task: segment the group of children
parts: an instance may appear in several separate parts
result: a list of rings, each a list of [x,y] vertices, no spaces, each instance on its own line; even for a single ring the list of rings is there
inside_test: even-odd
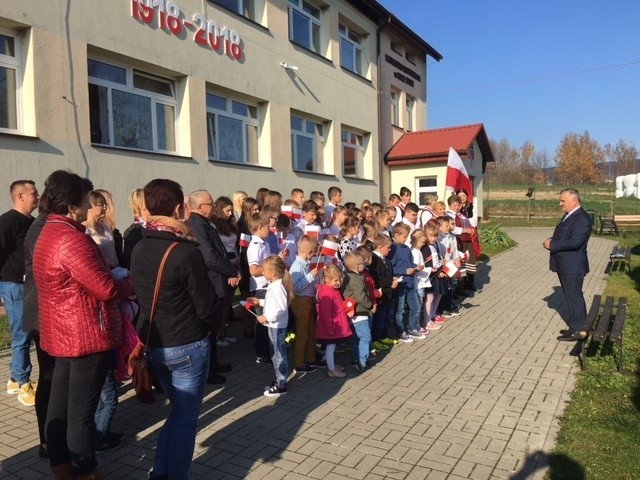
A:
[[[430,331],[439,329],[448,317],[459,315],[459,306],[454,302],[455,278],[464,275],[464,263],[468,255],[459,251],[460,242],[453,233],[457,229],[455,217],[435,214],[422,226],[416,204],[408,203],[400,213],[393,206],[386,208],[373,206],[371,219],[367,221],[362,209],[340,206],[342,193],[336,186],[329,190],[330,202],[325,206],[313,200],[303,201],[299,220],[288,212],[297,210],[296,201],[285,201],[294,207],[284,214],[268,209],[250,215],[246,221],[252,236],[246,250],[246,259],[251,277],[250,286],[252,293],[243,304],[257,319],[254,338],[258,363],[273,363],[276,380],[263,392],[267,397],[287,394],[288,361],[286,337],[291,330],[295,332],[294,357],[294,373],[307,373],[325,367],[330,378],[346,377],[345,367],[335,362],[336,349],[343,346],[350,349],[354,371],[363,372],[372,366],[370,355],[389,349],[399,342],[408,343],[426,339]],[[449,200],[450,207],[462,202],[455,194]],[[326,223],[319,222],[323,208]]]

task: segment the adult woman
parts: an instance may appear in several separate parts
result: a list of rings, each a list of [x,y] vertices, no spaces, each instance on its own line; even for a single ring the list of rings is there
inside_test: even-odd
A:
[[[227,197],[222,196],[215,200],[213,207],[213,216],[212,221],[225,248],[227,257],[236,268],[240,271],[240,262],[238,252],[238,228],[233,213],[233,208],[232,201]],[[236,287],[227,285],[224,298],[220,323],[217,333],[217,345],[222,347],[237,342],[235,338],[226,335],[226,327],[232,315],[232,311],[231,304]]]
[[[473,219],[473,203],[469,202],[468,192],[464,189],[460,189],[455,192],[460,198],[462,203],[461,204],[460,213],[467,217],[469,219]]]
[[[282,205],[283,201],[281,193],[276,191],[269,190],[264,197],[263,202],[263,207],[268,206],[272,206],[280,212]]]
[[[238,235],[243,234],[251,236],[251,232],[247,224],[247,219],[251,217],[254,213],[259,213],[261,209],[260,203],[254,198],[249,197],[244,200],[242,207],[242,213],[237,223],[238,229]],[[250,280],[251,276],[249,270],[246,253],[247,248],[242,248],[238,246],[240,261],[240,267],[241,279],[238,286],[243,297],[248,296],[250,289]],[[243,313],[244,323],[244,330],[243,335],[252,339],[254,335],[255,317],[247,312]]]
[[[41,347],[55,359],[45,431],[51,468],[55,479],[84,478],[101,479],[95,456],[93,418],[105,379],[112,349],[122,342],[122,326],[117,301],[132,294],[131,282],[127,280],[115,280],[96,245],[85,232],[85,227],[80,223],[86,219],[89,206],[89,193],[92,188],[91,182],[72,173],[59,171],[54,178],[49,178],[44,193],[48,217],[34,249],[33,270],[38,293]]]
[[[158,438],[153,470],[151,478],[187,479],[194,449],[197,423],[207,378],[210,355],[209,332],[215,325],[214,317],[217,299],[211,292],[211,287],[203,257],[188,226],[180,220],[184,212],[183,192],[179,184],[171,180],[154,179],[144,187],[145,205],[150,215],[142,239],[134,249],[131,262],[131,275],[141,307],[141,315],[137,325],[138,334],[141,339],[147,339],[147,357],[152,374],[166,393],[171,404],[171,410]],[[168,255],[161,283],[156,312],[151,325],[149,319],[157,276],[162,258],[175,241],[179,245]]]
[[[237,191],[232,194],[233,210],[233,215],[237,222],[242,214],[242,206],[245,200],[249,196],[243,191]]]
[[[129,196],[129,204],[134,217],[134,221],[125,231],[123,235],[122,267],[129,269],[131,261],[131,255],[134,247],[143,237],[142,232],[144,228],[148,214],[144,205],[144,194],[142,189],[134,189]]]
[[[83,224],[86,228],[86,233],[93,238],[101,252],[104,256],[110,269],[114,268],[118,266],[118,259],[116,254],[115,243],[112,229],[105,220],[105,214],[107,207],[106,198],[96,190],[89,193],[90,208],[87,213],[87,217]]]

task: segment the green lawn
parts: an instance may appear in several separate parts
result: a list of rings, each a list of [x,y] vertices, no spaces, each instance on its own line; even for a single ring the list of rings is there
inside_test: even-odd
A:
[[[0,350],[6,348],[10,347],[11,341],[11,336],[8,318],[5,314],[0,317]]]
[[[630,275],[624,272],[613,272],[604,295],[625,296],[629,300],[624,333],[624,372],[618,375],[611,349],[618,355],[617,348],[607,344],[608,354],[588,358],[588,370],[580,374],[569,404],[562,419],[556,446],[547,479],[573,479],[577,478],[610,480],[619,479],[640,479],[640,261],[640,233],[618,239],[622,244],[632,246],[632,270]],[[584,476],[577,476],[575,461],[584,469]]]

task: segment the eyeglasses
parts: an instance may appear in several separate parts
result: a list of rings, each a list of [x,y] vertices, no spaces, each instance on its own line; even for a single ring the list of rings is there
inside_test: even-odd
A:
[[[107,205],[101,204],[95,204],[91,206],[93,207],[91,208],[99,207],[97,208],[106,209],[107,207]]]

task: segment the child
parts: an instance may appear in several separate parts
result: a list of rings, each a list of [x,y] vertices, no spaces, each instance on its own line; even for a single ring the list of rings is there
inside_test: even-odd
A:
[[[388,229],[390,222],[389,216],[389,212],[384,209],[380,209],[382,210],[377,211],[374,216],[374,220],[376,224],[378,231],[388,236],[390,236]]]
[[[304,234],[305,236],[305,227],[308,225],[312,225],[316,223],[319,208],[317,204],[312,200],[308,200],[303,203],[302,210],[302,217],[295,228],[293,232],[297,243]]]
[[[280,216],[280,211],[273,206],[269,205],[264,205],[260,211],[260,215],[267,219],[269,228],[269,235],[265,240],[269,247],[272,254],[276,254],[280,251],[278,239],[276,234],[277,230],[276,225],[279,214]]]
[[[276,223],[277,234],[280,245],[279,246],[279,252],[286,252],[282,255],[287,255],[284,257],[285,265],[290,268],[297,254],[297,250],[295,237],[291,232],[291,220],[286,214],[280,214]]]
[[[264,396],[277,397],[287,394],[287,383],[288,369],[285,339],[288,321],[288,308],[290,297],[290,280],[283,259],[277,256],[271,255],[264,260],[262,268],[265,279],[269,282],[264,299],[251,298],[252,303],[258,301],[263,308],[262,314],[257,317],[257,321],[268,330],[269,347],[271,359],[274,367],[276,379],[264,392]]]
[[[342,226],[341,231],[339,253],[340,258],[344,260],[345,255],[349,252],[353,252],[359,245],[357,238],[360,227],[360,220],[356,217],[348,217]]]
[[[398,283],[397,279],[393,275],[392,266],[386,259],[391,249],[392,242],[390,238],[384,234],[380,234],[374,240],[374,248],[370,272],[381,295],[378,302],[377,309],[373,317],[372,330],[372,347],[381,351],[388,350],[390,346],[398,343],[397,340],[389,338],[388,333],[391,327],[393,290],[397,287]]]
[[[342,200],[342,191],[338,186],[333,186],[328,189],[327,195],[329,202],[325,205],[324,210],[327,226],[331,224],[334,210],[337,205],[341,204]]]
[[[296,203],[295,204],[298,208],[301,207],[305,200],[304,193],[303,189],[298,188],[294,188],[291,192],[291,200]]]
[[[411,248],[413,263],[417,266],[414,275],[415,287],[422,307],[424,304],[425,292],[427,288],[431,287],[430,279],[431,267],[425,267],[425,262],[422,251],[427,242],[426,234],[421,230],[415,230],[411,236]],[[427,335],[429,331],[426,327],[421,326],[418,331],[420,334]]]
[[[337,344],[352,337],[351,325],[349,319],[353,312],[346,313],[343,298],[340,292],[343,275],[339,268],[334,265],[328,265],[324,270],[324,283],[317,290],[317,313],[316,340],[326,346],[325,354],[328,370],[328,376],[332,378],[342,378],[346,376],[343,367],[335,364],[335,352]]]
[[[427,337],[418,335],[411,336],[409,332],[417,333],[419,328],[420,302],[417,292],[414,287],[414,274],[415,270],[410,249],[406,244],[410,229],[404,222],[394,225],[392,233],[393,243],[389,256],[394,275],[402,279],[394,292],[394,311],[398,340],[407,343],[412,343],[414,338],[423,339]],[[404,317],[408,307],[408,328],[404,324]]]
[[[410,202],[405,205],[403,218],[402,219],[402,223],[406,224],[410,228],[409,235],[407,239],[407,245],[410,246],[410,236],[418,227],[419,221],[418,217],[419,209],[418,205],[412,202]]]
[[[444,265],[450,262],[460,269],[461,264],[456,237],[451,233],[454,226],[452,220],[448,217],[439,217],[436,221],[438,225],[438,241],[439,249]],[[448,318],[460,315],[458,307],[454,305],[453,299],[454,283],[453,278],[445,277],[444,279],[448,284],[447,290],[443,295],[439,303],[437,310],[438,315]]]
[[[344,262],[347,272],[342,289],[344,298],[352,297],[357,302],[355,314],[351,319],[354,333],[352,352],[353,366],[359,372],[363,372],[367,369],[368,365],[367,361],[369,357],[371,337],[371,316],[375,311],[375,307],[373,302],[369,295],[365,280],[362,274],[364,267],[364,262],[362,256],[354,252],[348,252],[344,258]]]
[[[362,275],[365,280],[369,297],[374,305],[373,312],[373,316],[377,312],[378,306],[378,300],[382,294],[381,290],[377,287],[374,279],[370,271],[373,256],[372,249],[365,245],[361,245],[356,249],[356,253],[360,255],[363,259],[364,267],[362,271]],[[373,318],[371,318],[370,327],[372,327]],[[382,350],[388,350],[388,347],[381,349]],[[375,350],[375,347],[373,347],[372,354]]]
[[[295,364],[295,372],[302,373],[315,371],[320,364],[316,363],[316,347],[315,343],[316,313],[314,304],[315,294],[315,282],[318,275],[318,268],[308,262],[314,257],[318,247],[317,241],[309,236],[303,235],[297,245],[298,254],[290,269],[294,297],[291,303],[291,307],[296,323]]]
[[[432,268],[431,280],[431,288],[427,288],[426,292],[423,321],[424,327],[428,330],[437,330],[440,325],[444,323],[446,319],[436,314],[438,305],[442,296],[447,290],[446,274],[441,271],[443,264],[442,257],[437,244],[438,234],[438,228],[430,224],[424,228],[428,245],[423,250],[423,255],[425,259],[425,265]]]
[[[370,254],[373,250],[373,240],[377,235],[379,233],[376,224],[372,221],[366,221],[362,223],[362,228],[364,233],[362,241],[362,245],[366,246],[369,250]]]
[[[333,213],[332,221],[329,227],[330,233],[335,236],[339,236],[341,228],[348,216],[348,211],[346,207],[342,205],[336,205]]]

